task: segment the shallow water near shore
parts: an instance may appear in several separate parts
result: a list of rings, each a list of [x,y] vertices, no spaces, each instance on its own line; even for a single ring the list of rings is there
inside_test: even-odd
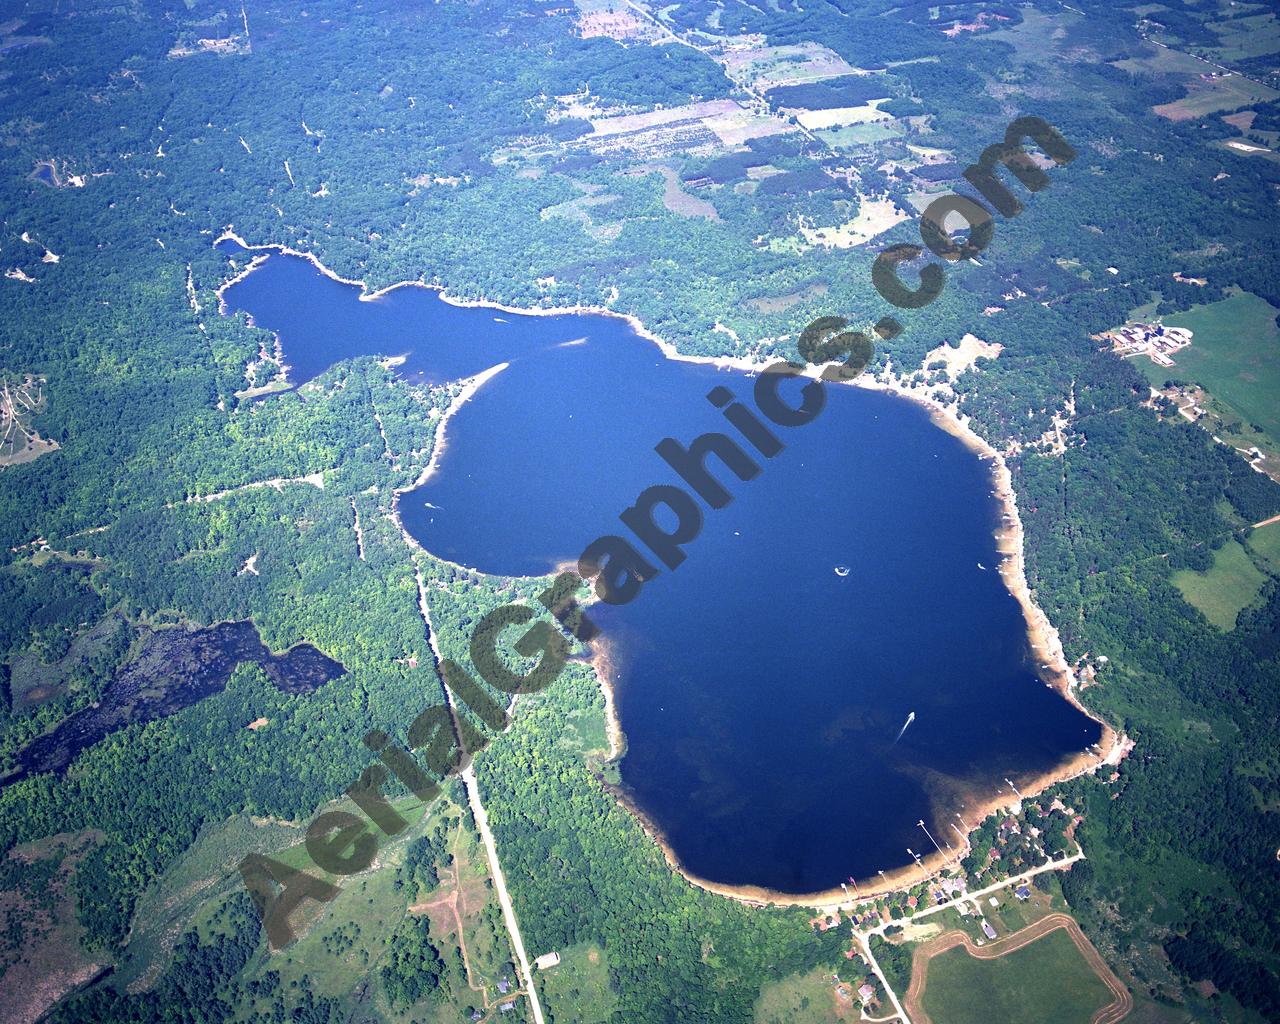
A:
[[[589,616],[601,627],[628,752],[619,766],[625,789],[689,873],[716,883],[809,894],[910,863],[909,851],[933,853],[920,821],[945,845],[951,813],[983,803],[1014,782],[1043,774],[1100,739],[1100,727],[1040,680],[1031,661],[1025,618],[1000,577],[991,468],[910,400],[862,389],[827,387],[827,408],[806,427],[772,427],[786,450],[768,460],[737,439],[760,468],[755,479],[741,481],[712,457],[708,465],[734,498],[723,510],[702,505],[703,525],[678,568],[657,574],[628,606],[593,606]],[[686,444],[707,430],[736,434],[705,394],[720,385],[752,408],[752,376],[667,358],[618,318],[595,315],[532,316],[451,305],[430,289],[402,288],[369,302],[298,257],[275,255],[224,293],[228,311],[244,310],[280,336],[295,385],[356,354],[406,355],[397,372],[424,383],[456,379],[507,362],[453,417],[436,474],[400,499],[401,521],[422,546],[439,556],[497,575],[543,575],[603,534],[630,535],[617,517],[650,484],[685,484],[652,449],[665,436]]]

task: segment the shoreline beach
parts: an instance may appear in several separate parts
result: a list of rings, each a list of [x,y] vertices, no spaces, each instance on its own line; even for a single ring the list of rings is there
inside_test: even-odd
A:
[[[975,431],[961,414],[938,401],[934,395],[909,386],[887,371],[878,378],[864,374],[843,384],[890,393],[924,407],[934,424],[959,439],[979,457],[992,463],[993,494],[1003,514],[994,535],[1001,558],[1000,573],[1007,589],[1021,606],[1037,674],[1066,700],[1101,726],[1102,734],[1096,747],[1103,753],[1075,752],[1050,769],[1018,781],[1021,799],[1033,798],[1052,786],[1119,763],[1132,747],[1131,742],[1089,713],[1076,695],[1076,682],[1056,629],[1034,600],[1026,576],[1023,530],[1010,471],[1003,455]],[[935,852],[921,857],[921,864],[906,865],[884,873],[884,880],[858,880],[854,899],[840,887],[815,893],[789,894],[761,887],[726,885],[699,877],[685,869],[661,832],[621,788],[601,780],[663,852],[670,867],[697,888],[750,904],[804,907],[821,910],[858,904],[909,888],[939,873],[952,859]],[[278,244],[250,245],[229,226],[212,244],[231,240],[246,250],[260,254],[276,252],[306,259],[325,277],[361,289],[360,301],[373,301],[401,287],[422,287],[438,292],[442,300],[459,307],[492,309],[517,315],[548,316],[594,314],[624,319],[638,336],[656,345],[667,359],[756,373],[780,359],[761,361],[744,357],[687,355],[648,330],[636,316],[600,306],[518,308],[487,300],[456,299],[440,286],[417,281],[403,281],[370,293],[366,282],[344,278],[326,267],[315,255]],[[412,486],[394,489],[390,514],[407,545],[463,572],[480,573],[428,551],[405,529],[398,510],[399,495],[422,485],[436,472],[445,449],[448,421],[482,385],[509,365],[503,363],[464,380],[462,389],[442,415],[429,463]],[[591,645],[589,658],[604,700],[610,762],[625,756],[626,739],[617,711],[608,645],[597,638]],[[977,802],[978,817],[966,823],[965,846],[956,853],[957,861],[968,849],[968,837],[987,817],[1018,802],[1018,798],[998,792]],[[242,271],[217,289],[220,311],[224,308],[223,293],[257,269],[268,256],[258,254]],[[817,377],[824,367],[806,367],[805,374]]]

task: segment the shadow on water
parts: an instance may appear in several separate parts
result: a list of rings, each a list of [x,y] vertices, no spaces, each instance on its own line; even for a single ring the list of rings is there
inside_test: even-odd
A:
[[[124,726],[164,718],[224,690],[237,665],[248,662],[259,664],[278,689],[289,694],[307,694],[345,673],[344,667],[309,644],[301,644],[277,656],[263,644],[253,622],[239,621],[193,630],[177,627],[158,630],[149,635],[140,654],[121,669],[107,685],[98,704],[71,715],[50,732],[34,740],[18,753],[15,768],[2,780],[5,786],[35,774],[64,771],[83,751]]]

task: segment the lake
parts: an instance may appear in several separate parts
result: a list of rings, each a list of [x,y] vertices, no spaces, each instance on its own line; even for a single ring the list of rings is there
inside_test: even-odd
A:
[[[908,850],[931,852],[921,820],[943,841],[951,813],[993,798],[1007,783],[1040,775],[1100,739],[1100,727],[1044,684],[1032,665],[1023,614],[999,576],[994,530],[998,514],[989,467],[913,402],[864,389],[831,386],[825,410],[806,427],[773,428],[786,447],[747,482],[710,463],[735,499],[723,510],[704,508],[704,525],[681,566],[652,578],[627,606],[595,605],[589,615],[603,631],[628,750],[619,767],[626,794],[691,874],[718,883],[806,894],[909,864]],[[682,482],[652,449],[665,436],[686,444],[705,431],[732,431],[706,393],[722,385],[753,408],[750,375],[666,358],[620,319],[598,315],[529,316],[449,305],[429,288],[402,288],[369,302],[299,258],[277,254],[224,294],[229,311],[243,310],[279,336],[296,385],[341,360],[364,354],[407,356],[399,371],[411,380],[440,383],[508,362],[448,423],[448,445],[435,476],[399,501],[404,526],[429,552],[498,576],[544,574],[605,533],[628,534],[617,518],[648,485]],[[245,251],[223,242],[224,251],[244,262]]]

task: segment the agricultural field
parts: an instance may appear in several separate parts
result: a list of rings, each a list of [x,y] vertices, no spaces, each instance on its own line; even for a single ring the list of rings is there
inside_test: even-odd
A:
[[[895,122],[881,120],[820,130],[817,134],[831,147],[837,149],[857,149],[898,137],[903,133]]]
[[[1280,26],[1274,12],[1262,9],[1261,13],[1247,14],[1206,23],[1206,27],[1221,39],[1221,44],[1208,50],[1213,57],[1228,64],[1280,52]],[[1238,5],[1243,9],[1260,9],[1261,5]]]
[[[1191,346],[1176,353],[1175,367],[1160,367],[1144,359],[1135,363],[1156,388],[1171,379],[1198,384],[1208,393],[1221,417],[1221,437],[1238,447],[1247,448],[1255,442],[1266,451],[1280,455],[1280,408],[1274,398],[1280,391],[1280,330],[1275,321],[1280,311],[1252,293],[1237,293],[1223,300],[1164,318],[1165,325],[1186,328],[1194,332]]]
[[[942,950],[952,937],[939,940],[937,952],[927,958],[927,968],[921,972],[920,957],[928,954],[925,946],[918,955],[911,995],[920,995],[913,1018],[924,1024],[985,1024],[996,1019],[1004,1024],[1087,1024],[1098,1021],[1097,1012],[1115,1001],[1116,1012],[1101,1019],[1117,1021],[1130,1004],[1127,993],[1120,999],[1115,988],[1101,978],[1073,938],[1074,922],[1034,936],[1016,937],[1003,954],[993,949],[983,950],[981,958],[960,944]]]
[[[1195,56],[1161,46],[1153,46],[1150,55],[1115,62],[1114,66],[1125,71],[1156,76],[1174,75],[1180,77],[1188,93],[1183,98],[1153,107],[1154,112],[1173,121],[1191,120],[1217,112],[1238,110],[1253,103],[1270,101],[1280,95],[1273,89],[1238,74],[1224,74],[1219,68]]]
[[[1187,95],[1182,99],[1153,107],[1154,112],[1175,121],[1196,119],[1219,111],[1236,109],[1254,103],[1271,101],[1279,95],[1275,90],[1237,74],[1230,74],[1210,79],[1192,78],[1187,83]]]
[[[770,46],[730,45],[717,58],[732,80],[746,84],[759,92],[775,87],[799,85],[842,76],[857,74],[858,70],[829,48],[817,43],[806,42],[798,45]]]

